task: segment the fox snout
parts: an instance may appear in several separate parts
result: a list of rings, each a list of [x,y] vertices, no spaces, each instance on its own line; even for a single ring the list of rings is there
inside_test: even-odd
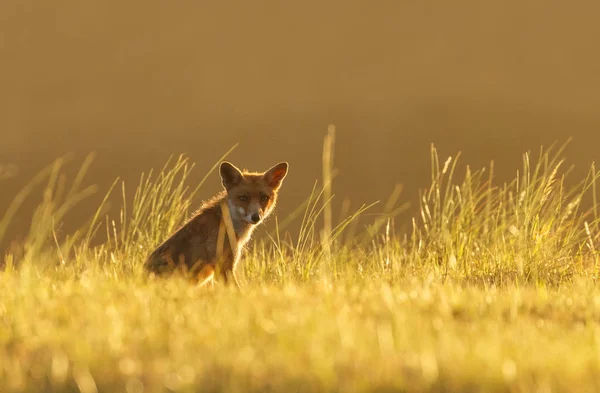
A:
[[[243,208],[240,209],[240,213],[242,214],[243,219],[249,223],[254,224],[258,224],[261,220],[263,217],[263,212],[260,206],[253,206],[251,204],[245,212]]]

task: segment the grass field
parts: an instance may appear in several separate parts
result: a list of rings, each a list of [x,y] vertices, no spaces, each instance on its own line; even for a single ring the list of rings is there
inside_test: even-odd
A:
[[[330,208],[333,134],[329,134],[324,147],[324,186],[308,190],[306,203],[288,218],[278,221],[275,230],[252,243],[239,268],[243,291],[217,285],[214,289],[193,287],[178,276],[164,280],[150,279],[139,268],[148,251],[191,214],[191,199],[199,190],[187,180],[192,166],[183,158],[168,162],[160,172],[143,174],[132,202],[124,198],[121,210],[91,212],[88,226],[67,236],[56,230],[74,204],[94,191],[81,185],[89,160],[70,184],[62,182],[60,159],[37,177],[8,207],[0,224],[0,240],[25,197],[40,183],[46,184],[42,202],[34,215],[31,231],[25,242],[11,247],[0,272],[0,392],[293,392],[405,391],[410,392],[600,392],[600,294],[596,286],[598,257],[595,166],[578,185],[567,186],[561,149],[548,149],[535,156],[524,154],[522,168],[511,183],[495,184],[492,167],[457,174],[457,158],[440,160],[433,148],[431,186],[421,194],[420,214],[413,218],[413,229],[406,234],[394,232],[393,217],[404,210],[395,192],[387,202],[345,213],[347,219],[335,222]],[[295,238],[284,235],[286,226],[295,219],[303,228]],[[366,210],[379,212],[371,222],[361,216]],[[111,193],[125,192],[124,185],[116,182]],[[102,230],[108,234],[102,242],[93,241]]]

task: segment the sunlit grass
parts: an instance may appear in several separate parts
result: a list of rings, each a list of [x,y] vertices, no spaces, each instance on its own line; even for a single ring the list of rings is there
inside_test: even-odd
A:
[[[457,158],[440,159],[432,147],[432,185],[421,193],[419,212],[408,234],[396,233],[393,218],[404,211],[398,186],[386,202],[349,209],[346,202],[337,222],[331,207],[334,174],[332,149],[335,135],[332,128],[325,142],[323,184],[307,191],[307,200],[288,217],[274,219],[275,229],[251,244],[239,268],[243,291],[217,285],[214,289],[193,287],[181,278],[149,279],[140,268],[149,251],[192,213],[199,186],[188,181],[193,165],[184,156],[172,159],[158,172],[142,174],[133,199],[128,201],[125,184],[116,180],[109,191],[124,196],[121,208],[105,211],[107,197],[80,230],[64,236],[58,229],[72,206],[96,190],[82,185],[89,159],[71,184],[61,173],[65,160],[57,160],[18,195],[0,222],[0,241],[25,198],[43,181],[47,182],[26,241],[3,257],[0,283],[0,391],[14,392],[187,392],[237,391],[241,392],[424,391],[595,391],[600,389],[600,293],[596,288],[598,227],[595,166],[577,186],[567,186],[561,148],[544,150],[536,157],[525,153],[522,168],[512,182],[496,185],[491,167],[458,173]],[[303,224],[295,239],[284,230],[293,221]],[[206,174],[215,176],[216,163]]]

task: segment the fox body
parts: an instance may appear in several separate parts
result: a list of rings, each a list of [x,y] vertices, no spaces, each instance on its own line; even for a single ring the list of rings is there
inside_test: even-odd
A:
[[[282,162],[261,173],[242,171],[227,161],[221,163],[219,170],[224,190],[202,205],[194,215],[150,254],[144,265],[147,270],[157,275],[173,272],[178,269],[191,273],[193,278],[203,284],[218,275],[227,285],[232,275],[236,285],[240,287],[235,274],[235,268],[240,256],[241,251],[250,238],[253,231],[272,212],[277,200],[278,191],[288,171],[288,163]]]

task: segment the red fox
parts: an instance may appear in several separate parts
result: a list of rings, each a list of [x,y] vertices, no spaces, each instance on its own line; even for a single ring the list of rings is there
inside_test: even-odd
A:
[[[250,238],[253,231],[274,209],[280,187],[288,171],[288,162],[281,162],[262,173],[256,172],[241,171],[231,163],[225,161],[220,164],[219,172],[224,190],[202,205],[200,209],[184,224],[151,253],[144,264],[145,269],[156,275],[172,272],[179,269],[192,274],[193,280],[202,286],[209,281],[214,282],[215,276],[220,277],[227,286],[231,275],[236,286],[241,287],[234,272],[242,250]]]

